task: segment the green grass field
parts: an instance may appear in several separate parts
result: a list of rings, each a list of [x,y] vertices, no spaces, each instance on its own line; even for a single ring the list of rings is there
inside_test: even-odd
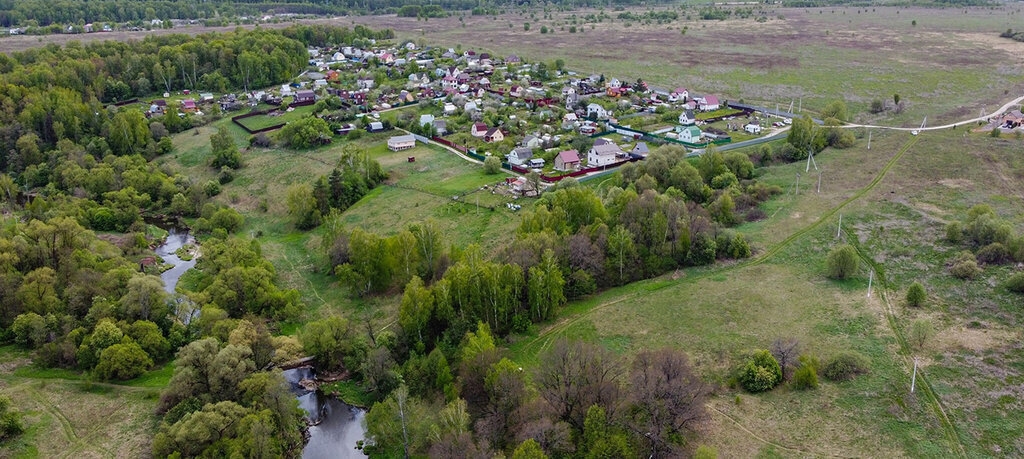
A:
[[[296,107],[286,112],[276,116],[271,116],[266,114],[246,118],[239,120],[245,127],[253,131],[281,124],[283,124],[299,120],[312,114],[314,105],[308,105],[306,106]]]

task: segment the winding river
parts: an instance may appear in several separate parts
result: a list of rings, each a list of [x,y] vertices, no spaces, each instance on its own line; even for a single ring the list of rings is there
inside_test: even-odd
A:
[[[366,411],[356,407],[348,405],[333,397],[329,397],[318,390],[312,392],[298,383],[304,379],[314,379],[316,370],[307,366],[284,371],[284,375],[296,396],[302,409],[308,413],[307,417],[312,425],[309,428],[309,441],[303,449],[302,458],[307,459],[330,459],[363,458],[367,457],[359,450],[355,449],[356,443],[366,437],[363,422]],[[184,273],[196,265],[196,257],[188,261],[182,260],[175,252],[184,245],[195,244],[195,240],[186,228],[171,226],[166,229],[169,233],[164,243],[155,249],[156,254],[173,267],[160,274],[167,292],[173,293],[180,278]],[[185,318],[186,322],[197,316],[200,311],[196,310],[191,316]]]

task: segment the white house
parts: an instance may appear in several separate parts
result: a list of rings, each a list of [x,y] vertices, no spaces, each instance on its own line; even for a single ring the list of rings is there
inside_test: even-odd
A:
[[[410,135],[404,135],[402,136],[396,136],[389,138],[388,142],[388,146],[389,150],[394,151],[400,151],[410,149],[414,147],[416,141],[414,136]]]
[[[678,139],[682,141],[692,143],[696,143],[700,140],[702,133],[700,129],[695,126],[689,126],[681,130],[679,134]]]
[[[420,126],[424,126],[430,124],[432,124],[435,119],[434,115],[428,114],[424,114],[420,116],[419,121]]]
[[[526,135],[523,139],[521,143],[522,146],[527,147],[532,149],[541,147],[541,146],[543,140],[533,135]]]
[[[592,103],[587,106],[587,117],[595,119],[608,119],[609,115],[606,109],[600,105],[595,103]]]
[[[761,133],[762,129],[758,121],[752,121],[744,126],[744,130],[748,133],[757,135]]]
[[[326,79],[318,79],[314,81],[314,86],[315,88],[319,88],[324,87],[328,85],[328,83]]]
[[[476,103],[474,102],[467,102],[464,106],[464,111],[467,112],[477,111],[478,107]]]
[[[609,141],[602,139],[598,139],[589,151],[587,159],[589,167],[601,167],[621,161],[625,156],[625,154],[618,145]]]
[[[357,81],[357,85],[359,89],[366,90],[372,89],[374,86],[374,80],[371,78],[359,78]]]
[[[711,111],[716,110],[720,108],[720,103],[717,97],[718,96],[708,95],[696,99],[698,107],[701,111]]]
[[[675,102],[686,101],[689,96],[688,89],[680,87],[670,93],[668,98],[669,102]]]
[[[488,129],[487,125],[481,122],[476,122],[471,127],[471,132],[470,132],[473,137],[483,137],[487,133]]]
[[[520,147],[512,150],[507,156],[507,160],[510,164],[518,166],[522,166],[526,164],[533,156],[532,149],[525,147]]]
[[[444,114],[445,115],[447,116],[454,115],[457,109],[455,105],[451,103],[446,103],[443,108]]]
[[[686,109],[680,114],[678,120],[679,124],[686,126],[694,125],[696,120],[695,116],[692,110]]]

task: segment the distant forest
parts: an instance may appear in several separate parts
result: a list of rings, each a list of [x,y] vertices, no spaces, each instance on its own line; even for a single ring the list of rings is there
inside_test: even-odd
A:
[[[329,2],[319,3],[303,0],[262,1],[258,0],[159,0],[153,1],[129,0],[0,0],[0,25],[5,27],[30,25],[45,26],[52,24],[81,24],[93,22],[126,22],[177,19],[195,19],[228,18],[265,14],[303,14],[326,15],[363,14],[395,14],[404,6],[424,6],[439,7],[446,11],[458,11],[534,5],[540,7],[554,4],[563,8],[617,5],[630,5],[672,3],[668,0],[569,0],[558,1],[486,0],[333,0]]]

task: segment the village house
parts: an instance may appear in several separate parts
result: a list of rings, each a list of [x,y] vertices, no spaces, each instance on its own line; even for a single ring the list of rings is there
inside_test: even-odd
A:
[[[491,128],[485,133],[483,137],[484,141],[489,143],[500,142],[504,140],[504,136],[499,128]]]
[[[565,150],[567,151],[562,151],[554,158],[554,169],[561,171],[574,171],[579,169],[581,162],[577,150]]]
[[[478,137],[478,138],[482,137],[487,133],[488,129],[487,125],[481,122],[477,122],[472,125],[470,133],[474,137]]]
[[[694,126],[690,126],[684,128],[679,132],[678,139],[684,142],[693,143],[698,143],[702,135],[701,131],[698,127]]]
[[[608,119],[609,115],[608,111],[600,105],[595,103],[592,103],[587,106],[587,118],[602,120],[600,119]]]
[[[523,166],[533,157],[532,149],[524,147],[520,147],[512,150],[506,157],[507,160],[510,164],[518,166]]]
[[[156,99],[151,102],[150,109],[150,114],[162,114],[165,112],[167,104],[164,99]]]
[[[436,135],[441,136],[447,134],[447,124],[445,120],[434,120],[433,125]]]
[[[313,82],[314,88],[319,88],[324,87],[328,85],[328,83],[326,79],[318,79]]]
[[[357,88],[364,90],[368,90],[373,88],[375,84],[374,79],[370,78],[364,78],[366,77],[357,79]]]
[[[542,140],[536,136],[532,135],[526,135],[523,139],[520,144],[525,147],[532,148],[530,149],[536,148],[540,148],[542,144]]]
[[[315,93],[311,90],[300,90],[295,93],[294,102],[297,103],[303,103],[314,102],[316,98]]]
[[[694,125],[696,121],[695,115],[691,109],[685,109],[679,116],[678,120],[679,124],[686,126]]]
[[[598,139],[594,144],[590,150],[587,158],[589,167],[601,167],[616,163],[622,160],[626,155],[617,144],[604,139]]]
[[[744,130],[748,133],[757,135],[761,133],[762,129],[758,121],[755,120],[748,123],[744,126]]]
[[[429,114],[424,114],[420,116],[419,121],[419,126],[423,126],[434,123],[435,118],[433,115]]]
[[[388,149],[392,151],[400,151],[410,149],[414,147],[416,140],[414,136],[410,135],[403,135],[401,136],[395,136],[388,139]]]
[[[710,95],[706,95],[695,99],[701,111],[710,111],[717,110],[721,107],[717,96]]]
[[[375,122],[370,122],[367,129],[368,132],[379,132],[384,131],[384,126],[382,122],[378,121],[373,121]]]
[[[193,99],[184,99],[181,105],[181,111],[185,113],[192,113],[196,112],[196,105]]]
[[[633,148],[630,152],[631,154],[645,157],[650,153],[649,148],[646,142],[638,142]]]
[[[450,103],[445,103],[443,110],[445,116],[450,116],[455,114],[457,109],[457,108],[454,104]]]
[[[463,108],[465,112],[470,112],[477,111],[478,107],[476,102],[470,101],[465,104]]]
[[[670,93],[668,99],[669,102],[678,102],[682,101],[685,102],[689,98],[689,94],[686,88],[679,87]]]

